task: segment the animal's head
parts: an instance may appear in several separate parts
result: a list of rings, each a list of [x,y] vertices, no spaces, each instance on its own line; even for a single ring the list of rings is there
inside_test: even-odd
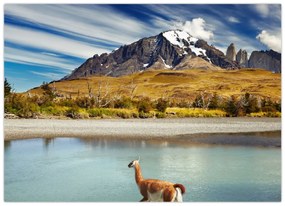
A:
[[[138,160],[134,160],[129,163],[128,166],[129,168],[133,167],[137,164],[139,164],[140,157]]]

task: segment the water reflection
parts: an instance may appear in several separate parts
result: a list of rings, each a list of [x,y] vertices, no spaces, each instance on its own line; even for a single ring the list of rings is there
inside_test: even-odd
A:
[[[5,140],[4,143],[4,149],[5,151],[9,149],[11,146],[11,141],[9,140]]]
[[[51,144],[54,144],[55,138],[44,138],[43,140],[43,144],[45,149],[48,149]]]

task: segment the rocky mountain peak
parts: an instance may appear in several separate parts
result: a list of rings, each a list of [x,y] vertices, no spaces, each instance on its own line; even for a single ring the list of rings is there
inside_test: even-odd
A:
[[[261,68],[269,70],[276,73],[281,73],[281,54],[272,50],[268,50],[270,51],[253,51],[248,62],[248,66],[252,68]]]
[[[226,57],[231,61],[236,61],[236,49],[234,43],[231,43],[227,49],[226,53]]]
[[[122,46],[118,49],[109,54],[104,53],[100,55],[95,54],[94,56],[86,60],[81,66],[77,68],[69,75],[63,78],[66,79],[74,79],[94,75],[119,76],[131,74],[135,72],[143,71],[147,69],[156,69],[154,68],[163,69],[174,69],[182,62],[190,62],[192,58],[198,57],[203,59],[213,65],[227,69],[236,69],[240,67],[237,63],[226,58],[224,54],[213,46],[209,46],[206,41],[197,39],[187,32],[180,30],[170,30],[151,37],[143,38],[131,44]],[[184,65],[183,68],[190,68]],[[186,57],[188,61],[183,61]]]
[[[236,56],[236,60],[240,65],[240,66],[244,68],[248,67],[248,62],[247,51],[245,50],[240,49],[237,54]]]

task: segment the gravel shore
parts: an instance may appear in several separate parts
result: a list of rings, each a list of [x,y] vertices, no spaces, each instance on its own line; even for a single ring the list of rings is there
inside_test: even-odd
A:
[[[4,119],[4,139],[7,140],[31,138],[44,138],[63,137],[100,138],[105,137],[135,139],[180,139],[193,139],[197,138],[197,134],[233,133],[263,132],[276,131],[281,131],[281,118],[186,118],[184,119],[109,119],[87,120],[68,120],[46,119]],[[280,133],[279,142],[281,142],[280,138],[281,134]],[[206,138],[201,139],[206,140]]]

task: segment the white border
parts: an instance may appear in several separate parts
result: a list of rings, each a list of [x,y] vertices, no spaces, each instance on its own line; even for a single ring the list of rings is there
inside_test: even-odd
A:
[[[25,3],[44,4],[48,3],[61,4],[181,4],[245,4],[282,4],[282,8],[284,3],[280,0],[270,0],[272,1],[265,0],[251,1],[247,0],[229,1],[224,0],[220,1],[198,0],[180,0],[176,1],[170,0],[145,0],[131,1],[111,0],[113,1],[105,0],[65,0],[42,0],[38,1],[34,0],[1,0],[1,24],[0,33],[2,38],[0,58],[2,65],[1,79],[2,83],[0,83],[1,94],[0,98],[1,102],[1,114],[0,123],[1,139],[0,143],[1,147],[1,157],[0,184],[2,187],[0,190],[0,205],[22,205],[26,206],[35,205],[50,205],[48,204],[57,205],[74,205],[78,206],[84,204],[95,204],[114,205],[112,204],[121,205],[136,205],[137,203],[84,203],[23,203],[5,203],[3,198],[4,192],[4,155],[3,118],[4,107],[3,104],[3,99],[4,65],[4,37],[3,33],[4,25],[4,4],[20,3],[18,4]],[[250,203],[236,203],[218,202],[208,203],[204,202],[200,203],[195,202],[183,203],[184,204],[195,205],[199,204],[206,205],[215,205],[219,204],[226,205],[238,204],[239,205],[269,205],[267,204],[282,205],[284,202],[284,176],[283,178],[284,170],[284,164],[282,164],[282,190],[281,202],[277,203],[262,203],[258,202]],[[282,84],[283,86],[284,72],[284,57],[282,54]],[[156,205],[164,203],[141,203],[140,204]],[[281,10],[282,20],[282,28],[284,28],[283,18],[284,16]],[[283,158],[283,140],[282,142],[282,160]],[[282,98],[284,95],[284,91],[282,87]],[[284,101],[282,101],[282,110],[284,107]],[[282,48],[284,48],[284,41],[282,41]],[[283,123],[284,114],[282,116],[282,121]],[[284,32],[282,32],[282,40],[283,38]],[[284,136],[282,131],[282,140]],[[283,132],[283,125],[282,130]]]

